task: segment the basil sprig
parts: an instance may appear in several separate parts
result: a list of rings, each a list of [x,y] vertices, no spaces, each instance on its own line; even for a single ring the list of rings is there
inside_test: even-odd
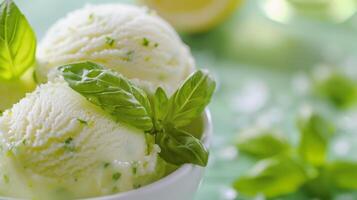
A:
[[[199,117],[210,101],[215,88],[215,82],[206,72],[198,71],[189,77],[175,93],[170,99],[162,88],[158,88],[153,95],[146,94],[143,90],[137,87],[127,79],[121,75],[94,63],[88,62],[80,62],[82,63],[69,64],[59,68],[65,80],[71,88],[85,97],[94,104],[99,106],[119,121],[131,125],[155,136],[155,143],[159,145],[161,149],[160,156],[166,161],[172,164],[179,165],[189,163],[206,166],[208,161],[208,152],[204,145],[196,138],[191,134],[179,128],[191,123],[193,119]]]
[[[36,38],[34,32],[25,17],[18,8],[12,0],[4,0],[0,5],[0,79],[5,80],[17,79],[35,63],[36,42]]]
[[[305,115],[299,116],[297,126],[300,133],[300,141],[297,147],[294,146],[287,141],[278,136],[273,130],[266,130],[258,134],[253,134],[240,136],[237,146],[240,152],[250,155],[259,160],[254,167],[249,170],[247,174],[241,176],[234,181],[233,186],[239,193],[248,196],[254,196],[259,194],[263,194],[270,198],[286,195],[291,193],[300,192],[306,196],[306,199],[331,199],[339,192],[357,190],[357,163],[352,161],[332,160],[327,159],[330,143],[333,135],[336,129],[334,124],[317,113],[313,112],[309,115]]]

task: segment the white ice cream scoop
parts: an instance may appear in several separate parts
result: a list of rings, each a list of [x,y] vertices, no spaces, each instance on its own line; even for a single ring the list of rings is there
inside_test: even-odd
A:
[[[129,127],[113,120],[111,116],[90,102],[63,83],[48,83],[38,87],[33,93],[29,94],[11,109],[4,112],[0,120],[0,176],[6,178],[0,178],[0,196],[42,199],[68,199],[99,196],[130,190],[151,183],[165,175],[165,163],[158,157],[159,147],[148,140],[143,131]]]
[[[83,8],[70,13],[51,27],[42,41],[39,46],[37,56],[39,64],[37,70],[38,79],[46,80],[51,71],[60,65],[82,61],[90,61],[104,65],[120,73],[147,88],[155,88],[159,86],[163,87],[171,94],[189,74],[194,70],[195,66],[194,61],[187,46],[182,42],[178,35],[171,26],[153,12],[146,8],[119,4],[110,4],[106,5],[89,5]],[[50,75],[50,81],[54,77]]]

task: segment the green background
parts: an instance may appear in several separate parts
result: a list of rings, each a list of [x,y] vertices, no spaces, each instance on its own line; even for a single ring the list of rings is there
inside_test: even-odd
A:
[[[332,160],[338,157],[357,161],[357,132],[357,110],[353,108],[348,110],[337,110],[324,101],[314,97],[311,93],[311,87],[310,76],[315,73],[321,73],[321,66],[330,66],[342,68],[357,76],[357,17],[353,17],[344,23],[336,24],[299,18],[288,24],[283,24],[272,21],[265,16],[257,0],[251,0],[243,5],[229,20],[209,33],[191,36],[187,35],[182,35],[183,40],[191,47],[198,66],[210,69],[218,81],[218,90],[210,107],[213,116],[214,126],[214,135],[211,147],[211,157],[205,178],[195,200],[249,199],[231,190],[231,182],[251,167],[254,161],[236,151],[234,145],[234,138],[244,129],[257,126],[274,128],[287,135],[293,145],[298,143],[298,135],[295,125],[295,121],[298,111],[309,106],[323,113],[338,124],[338,133],[330,146],[329,159]],[[82,7],[88,3],[124,2],[133,3],[130,1],[96,0],[17,0],[16,2],[28,18],[35,30],[40,41],[49,26],[70,11]],[[351,194],[341,194],[335,199],[344,200],[350,200],[357,199],[357,195]],[[299,193],[290,196],[282,197],[277,199],[305,199]],[[253,199],[265,199],[262,195]]]

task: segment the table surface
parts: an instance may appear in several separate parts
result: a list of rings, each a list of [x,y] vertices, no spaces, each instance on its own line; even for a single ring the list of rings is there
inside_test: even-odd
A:
[[[351,131],[356,129],[357,109],[353,109],[342,111],[333,108],[325,102],[312,96],[309,78],[317,69],[323,69],[323,66],[338,66],[355,72],[357,68],[357,17],[352,18],[342,24],[335,24],[299,19],[289,24],[281,24],[267,19],[260,8],[257,0],[251,0],[241,8],[225,23],[209,33],[193,36],[183,35],[183,40],[191,47],[198,66],[210,69],[217,79],[218,83],[218,90],[210,107],[213,116],[214,126],[214,136],[212,141],[211,156],[204,181],[197,195],[196,200],[248,199],[231,190],[232,181],[252,166],[254,162],[237,151],[233,144],[234,138],[244,129],[256,126],[271,127],[277,129],[286,134],[292,143],[296,145],[298,138],[295,125],[296,114],[303,108],[310,107],[326,114],[338,124],[338,133],[330,146],[329,159],[342,158],[357,160],[357,142],[356,132]],[[35,29],[40,40],[47,28],[66,13],[74,9],[79,8],[88,3],[96,3],[115,2],[111,0],[77,0],[73,1],[45,0],[30,1],[26,0],[17,0],[17,2]],[[357,194],[344,194],[336,199],[357,199]],[[300,199],[298,194],[278,199]],[[253,199],[265,199],[261,196]],[[128,0],[121,2],[132,3]]]

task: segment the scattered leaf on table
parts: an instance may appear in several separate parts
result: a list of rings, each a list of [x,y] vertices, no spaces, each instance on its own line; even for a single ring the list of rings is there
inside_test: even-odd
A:
[[[248,196],[254,196],[258,194],[263,194],[268,197],[274,197],[291,193],[297,191],[310,177],[304,166],[303,166],[298,162],[292,159],[284,157],[275,157],[259,161],[248,173],[248,175],[242,176],[235,181],[233,185],[238,192]]]

